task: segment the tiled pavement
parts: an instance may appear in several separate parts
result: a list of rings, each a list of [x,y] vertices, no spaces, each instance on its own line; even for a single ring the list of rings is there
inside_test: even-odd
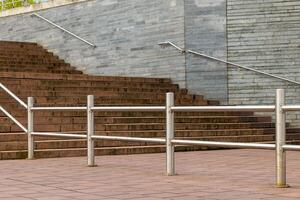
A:
[[[164,154],[133,155],[123,156],[102,156],[97,158],[98,167],[90,168],[85,166],[87,158],[70,158],[27,160],[0,161],[0,199],[11,200],[24,200],[28,199],[45,200],[63,200],[92,199],[107,200],[132,199],[157,200],[161,199],[192,200],[228,199],[232,200],[243,199],[284,199],[293,200],[300,199],[300,152],[288,152],[288,182],[292,187],[285,189],[274,188],[275,171],[274,162],[274,151],[262,150],[219,150],[217,151],[188,152],[176,153],[176,170],[179,175],[171,177],[164,176],[165,163]]]

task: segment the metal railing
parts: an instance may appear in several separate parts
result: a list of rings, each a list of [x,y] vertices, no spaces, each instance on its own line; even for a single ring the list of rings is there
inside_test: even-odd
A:
[[[165,42],[159,43],[160,46],[164,48],[167,47],[173,47],[182,53],[189,53],[194,55],[203,57],[220,62],[226,64],[233,66],[250,71],[270,77],[282,80],[282,81],[286,81],[295,84],[300,85],[300,82],[279,76],[275,75],[265,72],[248,67],[238,64],[221,59],[198,52],[191,50],[182,48],[169,41],[167,41]]]
[[[2,89],[10,96],[20,104],[20,105],[26,109],[27,109],[27,105],[11,91],[1,83],[0,84],[0,88]],[[1,106],[0,105],[0,110],[10,119],[17,125],[26,133],[29,131],[14,117],[7,111]]]
[[[166,106],[122,106],[118,107],[104,106],[100,107],[94,105],[94,96],[90,94],[87,98],[87,106],[79,107],[35,107],[33,103],[34,101],[33,97],[28,97],[28,153],[28,159],[34,159],[34,136],[48,136],[74,138],[83,138],[87,139],[87,162],[88,166],[95,166],[94,141],[97,140],[117,140],[124,141],[147,142],[163,144],[166,144],[166,156],[167,164],[166,171],[167,175],[171,176],[175,174],[175,154],[174,149],[175,145],[195,145],[219,147],[257,149],[265,149],[276,150],[276,187],[287,187],[286,180],[286,151],[291,150],[300,151],[300,146],[296,145],[286,145],[286,121],[285,116],[287,112],[300,111],[300,105],[285,105],[284,102],[285,98],[283,89],[278,89],[276,93],[276,105],[252,106],[174,106],[174,93],[166,93]],[[174,133],[174,114],[177,112],[202,112],[204,111],[208,112],[225,111],[242,111],[265,112],[275,112],[276,116],[276,144],[253,143],[231,142],[201,141],[176,139]],[[114,136],[95,135],[94,113],[101,111],[124,111],[147,112],[166,112],[166,138],[149,138]],[[73,132],[66,133],[56,132],[35,132],[34,130],[33,113],[39,111],[66,111],[85,111],[87,114],[87,128],[86,135],[81,134],[77,134]]]
[[[292,145],[286,144],[286,112],[300,111],[300,105],[285,105],[285,97],[283,88],[276,91],[276,105],[252,106],[174,106],[174,93],[166,93],[166,106],[122,106],[118,107],[104,106],[100,107],[94,105],[94,96],[90,94],[87,98],[87,106],[79,107],[34,107],[34,97],[28,97],[27,105],[0,82],[0,87],[21,105],[27,109],[27,121],[28,119],[27,129],[0,105],[0,110],[23,130],[28,135],[28,159],[34,159],[34,136],[39,136],[62,137],[87,139],[87,148],[88,166],[95,166],[94,143],[95,140],[116,140],[125,141],[146,142],[166,144],[166,153],[167,165],[166,169],[167,175],[171,176],[175,174],[175,153],[174,148],[176,144],[181,145],[196,145],[218,147],[236,148],[257,149],[265,149],[276,150],[276,187],[287,187],[286,180],[286,150],[300,151],[300,145]],[[174,130],[174,116],[175,112],[205,112],[228,111],[241,111],[264,112],[275,112],[276,118],[276,144],[251,143],[233,142],[199,141],[195,140],[189,140],[175,139]],[[134,137],[112,136],[95,135],[94,113],[100,111],[121,111],[150,112],[166,112],[166,138],[146,138]],[[33,116],[35,111],[83,111],[87,112],[87,128],[86,135],[67,132],[34,132],[34,120]]]
[[[36,17],[43,20],[43,21],[47,21],[46,22],[61,30],[64,32],[65,32],[81,41],[95,48],[97,47],[96,45],[86,40],[70,31],[62,27],[48,19],[36,13],[34,13],[30,16]]]

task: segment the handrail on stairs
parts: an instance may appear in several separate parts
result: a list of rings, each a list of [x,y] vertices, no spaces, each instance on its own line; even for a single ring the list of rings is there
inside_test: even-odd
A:
[[[47,22],[48,23],[61,30],[64,32],[65,32],[76,38],[89,45],[95,48],[97,47],[96,45],[82,38],[70,31],[62,27],[48,19],[36,13],[34,13],[30,16],[35,17],[36,17],[42,20]]]
[[[182,53],[189,53],[194,55],[203,57],[220,62],[233,66],[258,73],[267,76],[289,82],[295,84],[300,85],[300,82],[295,81],[290,79],[275,75],[265,72],[248,67],[221,59],[198,52],[191,50],[182,48],[172,42],[168,41],[163,42],[158,44],[163,48],[170,47],[170,46],[176,49]]]

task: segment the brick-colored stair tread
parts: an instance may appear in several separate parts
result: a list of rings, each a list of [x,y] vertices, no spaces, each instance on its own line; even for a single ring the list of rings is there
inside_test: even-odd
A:
[[[81,75],[73,74],[75,75],[63,74],[50,74],[52,75],[42,73],[38,73],[18,72],[1,72],[0,77],[7,78],[20,78],[18,79],[27,78],[31,79],[48,80],[68,80],[85,81],[83,80],[90,81],[133,81],[144,83],[170,83],[169,79],[149,78],[139,78],[133,77],[135,78],[129,77],[119,77],[101,76],[97,76]]]
[[[189,116],[191,117],[175,117],[175,123],[234,123],[245,122],[243,123],[250,122],[271,122],[270,117],[265,117],[261,116],[259,117],[249,116],[251,117],[243,116],[241,117],[237,116],[223,117],[219,116],[213,117]],[[104,117],[95,117],[95,124],[113,124],[118,123],[116,124],[137,123],[165,123],[165,118],[161,117]],[[40,117],[35,120],[35,124],[49,124],[49,122],[59,124],[68,124],[73,123],[82,124],[86,124],[86,117],[60,118],[62,117]],[[13,123],[9,118],[5,117],[0,117],[0,123],[9,123],[9,122]],[[26,124],[27,122],[27,118],[18,118],[19,122]]]
[[[177,84],[173,84],[169,78],[118,77],[110,76],[93,76],[84,74],[38,44],[17,42],[0,41],[0,81],[26,103],[28,95],[35,97],[35,106],[86,106],[86,96],[91,94],[95,95],[95,105],[119,106],[124,105],[132,106],[143,105],[151,106],[158,105],[165,105],[165,93],[174,91],[176,105],[199,105],[203,106],[212,105],[219,105],[218,101],[205,99],[202,95],[195,95],[188,93],[187,89],[181,89]],[[192,139],[241,142],[259,142],[274,141],[275,135],[274,124],[269,116],[257,116],[252,112],[177,112],[175,116],[175,137],[183,139]],[[165,112],[95,112],[95,134],[106,135],[142,137],[165,137]],[[79,134],[86,134],[86,111],[42,112],[38,111],[34,113],[35,118],[34,131],[66,132],[83,131]],[[86,140],[80,139],[35,136],[36,158],[43,157],[81,156],[86,156]],[[27,136],[1,112],[0,115],[0,159],[26,158]],[[142,142],[96,141],[96,155],[165,152],[165,146]],[[27,111],[19,105],[5,93],[0,93],[0,104],[22,123],[26,126],[27,122]],[[300,131],[296,129],[287,128],[287,136],[288,140],[298,140]],[[208,148],[197,146],[178,146],[177,150],[200,150]]]
[[[225,129],[229,129],[262,128],[273,128],[275,127],[274,123],[269,123],[260,122],[256,123],[183,123],[175,124],[175,130],[187,130],[191,129],[204,130]],[[165,130],[165,124],[161,123],[139,123],[137,124],[132,123],[128,124],[95,124],[95,130],[109,131],[124,130]],[[45,131],[58,132],[63,131],[86,130],[86,124],[49,124],[47,125],[36,125],[35,128],[36,131]],[[7,126],[4,125],[0,127],[0,132],[15,131],[21,130],[17,125]]]
[[[165,112],[119,112],[115,111],[117,112],[98,112],[94,113],[95,117],[136,117],[149,116],[160,117],[165,116]],[[250,112],[178,112],[177,111],[176,116],[219,116],[217,117],[224,116],[252,116],[254,115]],[[69,111],[65,111],[63,112],[36,112],[34,116],[38,117],[43,116],[54,116],[58,117],[56,116],[62,117],[60,116],[69,117],[86,117],[86,113],[84,112]],[[24,117],[23,113],[20,112],[24,111],[25,114],[25,111],[22,106],[23,110],[17,111],[12,110],[10,113],[14,116],[17,117]],[[4,114],[0,112],[0,116],[4,117]]]
[[[51,140],[35,141],[35,150],[48,149],[52,149],[73,148],[86,148],[86,140],[82,139],[73,139],[65,140]],[[240,142],[238,141],[254,142],[262,138],[267,139],[274,138],[274,135],[245,135],[241,136],[236,136],[202,137],[190,137],[189,140],[212,141],[223,141]],[[144,146],[148,144],[153,146],[158,144],[150,142],[133,142],[117,141],[99,140],[95,140],[95,147],[107,147],[130,146]],[[27,141],[22,142],[18,141],[16,142],[0,142],[0,151],[15,150],[27,150]],[[187,139],[182,137],[176,137],[176,139]],[[297,139],[300,139],[298,136]]]
[[[158,153],[165,152],[165,148],[163,145],[159,145],[151,146],[146,146],[124,147],[118,147],[110,148],[112,147],[95,148],[95,154],[96,156],[105,155],[125,155],[130,154],[153,153]],[[42,158],[65,157],[86,156],[86,149],[84,148],[78,148],[76,149],[57,149],[43,150],[39,150],[35,151],[35,158]],[[21,151],[10,151],[0,152],[0,159],[23,159],[27,158],[27,152],[28,151],[25,150]],[[197,150],[207,150],[208,148],[207,147],[203,147],[197,146],[199,147],[191,146],[179,146],[175,149],[178,151]],[[209,148],[212,149],[217,149],[215,148]]]

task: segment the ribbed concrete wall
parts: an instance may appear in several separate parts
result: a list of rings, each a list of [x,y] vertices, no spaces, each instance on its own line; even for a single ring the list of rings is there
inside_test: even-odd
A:
[[[30,13],[16,16],[1,18],[0,36],[0,40],[33,41],[41,44],[84,72],[89,74],[106,75],[158,77],[172,78],[176,82],[185,88],[185,58],[176,51],[172,49],[166,50],[162,50],[157,44],[168,39],[172,40],[180,45],[184,46],[184,6],[182,0],[155,0],[151,1],[143,0],[95,0],[39,11],[38,13],[65,28],[94,43],[98,46],[95,49],[68,35],[37,18],[30,17]]]
[[[185,36],[186,48],[205,53],[209,55],[227,60],[226,24],[226,0],[185,0]],[[207,98],[220,100],[223,104],[227,103],[227,69],[226,65],[200,57],[193,56],[189,54],[186,56],[187,86],[191,91],[205,95]]]
[[[183,47],[204,52],[208,54],[222,58],[260,70],[299,81],[300,29],[300,1],[292,0],[201,0],[156,0],[152,1],[140,0],[97,0],[73,4],[41,11],[39,13],[84,38],[95,43],[98,47],[94,49],[42,21],[27,14],[1,18],[0,39],[5,40],[34,41],[42,44],[79,69],[89,74],[108,75],[159,77],[170,77],[175,82],[195,93],[203,94],[208,98],[221,100],[224,104],[228,98],[230,104],[274,104],[276,88],[287,88],[287,104],[300,103],[300,87],[289,83],[247,71],[229,68],[228,75],[226,66],[216,62],[197,57],[180,55],[175,49],[160,49],[156,43],[169,40]],[[295,122],[299,121],[300,117],[295,114],[291,114],[291,121]]]
[[[300,82],[300,61],[299,57],[300,53],[300,16],[299,11],[300,5],[300,1],[290,0],[266,0],[262,1],[258,0],[228,0],[227,15],[228,54],[228,60],[270,73],[291,79]],[[287,104],[300,103],[300,86],[246,71],[229,69],[229,99],[231,104],[274,104],[275,92],[276,88],[285,88],[287,92]],[[289,117],[293,122],[299,122],[300,115],[290,114]]]
[[[200,58],[182,55],[174,49],[159,49],[158,43],[167,40],[171,41],[184,48],[186,44],[191,49],[203,51],[211,55],[226,58],[226,7],[225,0],[217,0],[213,2],[206,0],[156,0],[152,1],[140,0],[98,0],[96,1],[84,1],[80,3],[36,11],[41,15],[63,27],[96,44],[98,48],[94,49],[67,34],[36,18],[31,18],[30,14],[26,14],[1,18],[0,40],[34,41],[41,44],[84,72],[89,74],[100,75],[131,76],[158,77],[170,78],[182,87],[187,87],[191,92],[205,95],[207,98],[220,100],[223,104],[227,102],[227,71],[226,66]],[[24,8],[24,12],[31,10]],[[68,4],[70,0],[64,0]],[[18,13],[22,12],[19,8]]]

